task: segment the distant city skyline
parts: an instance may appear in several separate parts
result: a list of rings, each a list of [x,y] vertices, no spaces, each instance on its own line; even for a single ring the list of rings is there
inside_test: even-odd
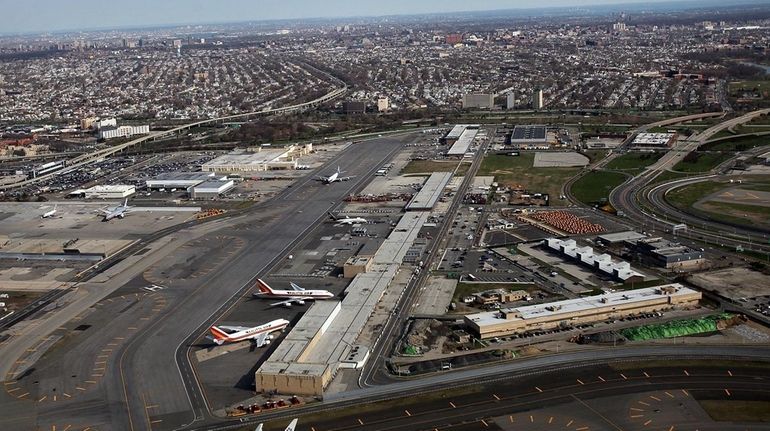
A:
[[[536,2],[525,0],[482,0],[472,3],[462,0],[403,0],[379,1],[329,0],[321,2],[308,0],[266,0],[257,2],[252,0],[164,0],[160,1],[142,0],[115,0],[108,2],[93,0],[34,0],[26,2],[15,0],[0,0],[0,8],[4,16],[0,33],[30,33],[170,25],[272,20],[420,14],[431,13],[560,7],[578,7],[611,5],[655,3],[681,3],[685,5],[699,4],[692,1],[673,2],[669,0],[544,0]],[[724,1],[719,5],[756,3],[757,0]]]

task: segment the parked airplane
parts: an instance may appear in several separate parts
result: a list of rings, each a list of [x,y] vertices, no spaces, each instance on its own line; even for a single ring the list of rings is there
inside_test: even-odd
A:
[[[219,345],[246,340],[251,340],[255,343],[256,347],[261,347],[270,343],[273,337],[270,333],[284,329],[290,322],[285,319],[276,319],[265,324],[254,327],[228,326],[211,326],[209,330],[214,342]]]
[[[266,283],[262,280],[258,278],[257,283],[259,291],[252,294],[258,298],[269,298],[286,299],[269,305],[274,306],[282,305],[290,308],[293,304],[304,305],[306,300],[327,299],[333,298],[336,295],[326,290],[306,290],[302,288],[294,283],[290,283],[292,290],[283,290],[273,289]]]
[[[367,223],[366,219],[359,217],[343,217],[341,218],[334,215],[333,213],[329,212],[329,214],[332,218],[332,219],[336,221],[337,225],[349,225],[356,224]]]
[[[127,205],[128,198],[126,199],[123,204],[110,209],[109,208],[100,210],[100,211],[104,216],[103,221],[108,221],[115,218],[124,218],[127,213],[130,212],[132,207]]]
[[[284,431],[295,431],[297,423],[298,423],[298,419],[294,418],[286,428]],[[263,429],[263,425],[261,422],[255,429],[255,431],[262,431]]]
[[[53,209],[42,214],[41,217],[42,219],[53,217],[57,212],[57,205],[55,205]]]
[[[331,175],[327,177],[322,176],[317,179],[325,184],[331,184],[335,182],[342,181],[347,181],[355,177],[353,176],[339,176],[344,172],[340,170],[340,167],[338,167],[337,171]]]

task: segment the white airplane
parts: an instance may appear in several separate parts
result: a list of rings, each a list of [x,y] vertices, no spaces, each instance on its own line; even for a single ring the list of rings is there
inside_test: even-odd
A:
[[[115,218],[124,218],[127,213],[130,212],[132,207],[127,205],[128,199],[125,199],[124,203],[113,208],[109,209],[103,209],[99,211],[104,215],[103,221],[108,221]]]
[[[294,418],[286,428],[284,431],[295,431],[297,423],[298,423],[298,419]],[[263,429],[263,425],[261,422],[255,429],[255,431],[262,431]]]
[[[306,290],[302,288],[294,283],[290,283],[292,290],[281,290],[273,289],[266,283],[262,280],[258,278],[257,285],[259,292],[254,292],[253,296],[259,298],[268,298],[285,299],[275,303],[271,303],[270,306],[277,306],[282,305],[290,308],[293,304],[304,305],[306,300],[329,299],[336,296],[327,290]]]
[[[285,319],[276,319],[265,324],[254,327],[228,326],[212,326],[208,329],[214,341],[217,345],[221,345],[226,342],[231,343],[246,340],[251,340],[255,343],[256,347],[261,347],[269,344],[273,337],[270,333],[284,329],[290,322]]]
[[[331,184],[335,182],[342,181],[347,181],[355,177],[353,176],[339,176],[344,172],[340,170],[340,167],[338,167],[337,171],[331,175],[327,177],[322,176],[317,179],[325,184]]]
[[[359,217],[343,217],[341,218],[334,215],[333,213],[329,212],[329,214],[338,226],[345,225],[359,224],[363,224],[368,223],[366,219]]]
[[[53,209],[42,214],[41,217],[42,219],[53,217],[57,212],[57,205],[55,205]]]

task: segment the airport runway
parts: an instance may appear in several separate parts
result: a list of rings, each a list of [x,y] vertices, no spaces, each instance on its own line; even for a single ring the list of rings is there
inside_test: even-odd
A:
[[[99,430],[150,429],[174,429],[208,417],[206,401],[187,360],[188,346],[201,336],[206,328],[252,287],[252,280],[275,260],[284,258],[293,243],[321,219],[348,194],[356,191],[412,137],[408,135],[370,140],[357,143],[325,166],[330,171],[338,165],[355,179],[326,186],[307,177],[256,212],[228,219],[215,230],[207,228],[202,236],[194,234],[196,227],[174,233],[173,237],[183,240],[188,236],[193,243],[190,249],[168,255],[144,273],[161,274],[165,271],[171,282],[153,294],[162,301],[149,307],[149,315],[142,315],[137,307],[115,310],[115,320],[81,331],[88,336],[76,347],[86,352],[84,360],[103,359],[93,374],[101,374],[94,383],[61,396],[40,401],[35,372],[44,375],[43,370],[34,370],[22,387],[30,387],[35,391],[20,399],[12,394],[2,394],[3,422],[24,430],[32,427],[64,429],[69,425],[71,429],[91,427]],[[114,297],[137,293],[150,283],[137,277],[115,292]],[[45,374],[46,378],[69,373],[66,363]],[[262,322],[263,318],[255,313],[254,323]],[[182,255],[187,256],[183,261],[174,261]],[[235,376],[245,370],[233,370]],[[57,393],[63,389],[56,384]],[[205,251],[212,248],[211,256]]]

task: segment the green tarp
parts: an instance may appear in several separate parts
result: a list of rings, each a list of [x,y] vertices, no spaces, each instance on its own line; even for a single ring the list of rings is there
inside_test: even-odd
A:
[[[655,339],[678,337],[717,331],[718,329],[717,325],[719,321],[730,319],[733,315],[726,313],[709,316],[697,319],[687,319],[671,321],[666,323],[649,325],[633,328],[628,328],[620,331],[623,336],[632,341],[641,341]]]

